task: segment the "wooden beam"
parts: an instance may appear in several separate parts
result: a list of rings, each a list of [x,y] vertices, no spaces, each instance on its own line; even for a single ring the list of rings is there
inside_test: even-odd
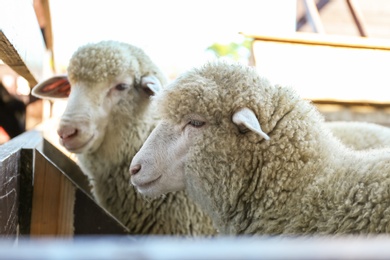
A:
[[[55,61],[54,61],[53,42],[52,24],[51,19],[50,4],[49,0],[33,0],[34,6],[38,21],[39,24],[45,39],[46,47],[50,52],[50,59],[51,59],[50,63],[52,67],[53,72],[55,69],[54,67]]]
[[[358,9],[356,2],[352,0],[346,0],[347,4],[355,23],[359,32],[360,36],[365,37],[369,36],[368,35],[364,25],[363,18],[363,16],[360,10],[361,9]]]
[[[309,33],[303,33],[299,32],[288,35],[263,35],[253,34],[249,32],[242,32],[241,34],[249,38],[253,38],[254,40],[275,42],[284,43],[301,44],[314,45],[334,47],[349,48],[367,49],[376,50],[383,50],[390,51],[390,39],[383,39],[356,37],[333,35],[325,35]]]
[[[37,21],[33,7],[30,1],[1,0],[0,3],[0,59],[21,76],[25,78],[29,82],[30,86],[34,86],[42,79],[43,71],[43,62],[45,50],[44,40]]]
[[[47,49],[49,49],[52,53],[53,56],[53,39],[52,26],[51,19],[50,4],[49,0],[41,0],[44,12],[45,22],[46,20],[44,34],[45,32],[46,43]]]

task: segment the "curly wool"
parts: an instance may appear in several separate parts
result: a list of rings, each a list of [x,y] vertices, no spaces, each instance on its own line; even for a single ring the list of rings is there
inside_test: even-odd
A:
[[[186,179],[186,189],[190,197],[201,206],[203,210],[209,214],[218,230],[223,234],[347,234],[390,233],[390,150],[354,151],[341,144],[324,124],[324,119],[310,102],[304,100],[291,88],[271,85],[266,79],[262,78],[251,68],[236,64],[215,62],[187,72],[172,83],[157,99],[163,118],[176,124],[193,113],[201,115],[207,120],[207,128],[202,129],[202,134],[189,149],[185,173]],[[232,122],[232,114],[243,106],[254,111],[264,132],[271,138],[267,141],[253,132],[241,133]]]
[[[112,40],[96,44],[88,44],[80,47],[72,56],[69,63],[68,72],[71,82],[83,81],[94,82],[102,82],[122,74],[130,68],[133,70],[137,70],[137,68],[131,68],[132,59],[128,59],[129,55],[127,46],[119,43],[113,44]],[[95,68],[92,70],[89,68]]]
[[[72,56],[69,62],[68,71],[68,76],[71,83],[72,84],[79,81],[85,81],[91,83],[98,83],[106,81],[110,81],[119,75],[126,73],[134,76],[136,80],[145,75],[155,75],[166,84],[166,78],[162,76],[160,71],[145,52],[140,48],[126,43],[114,41],[102,41],[98,43],[91,43],[80,47]]]
[[[96,151],[77,154],[80,166],[89,178],[92,188],[92,193],[99,204],[105,208],[127,227],[130,234],[197,235],[212,235],[216,232],[212,225],[211,220],[193,202],[189,201],[185,192],[180,192],[150,201],[146,201],[129,183],[130,176],[128,170],[132,158],[154,127],[157,119],[148,98],[141,99],[140,95],[136,98],[128,95],[128,101],[119,103],[111,115],[107,115],[109,121],[104,138],[100,146]],[[156,75],[164,87],[166,79],[158,68],[142,50],[129,44],[112,41],[107,41],[94,44],[89,44],[82,47],[73,55],[68,68],[70,82],[87,81],[92,84],[83,84],[93,86],[97,82],[109,82],[118,75],[126,74],[134,77],[135,81],[139,81],[143,75]],[[149,109],[139,109],[144,105]]]
[[[356,150],[374,149],[390,147],[390,128],[388,127],[372,123],[364,122],[350,122],[338,121],[336,122],[327,122],[326,125],[331,131],[334,136],[341,140],[343,144],[347,146]]]

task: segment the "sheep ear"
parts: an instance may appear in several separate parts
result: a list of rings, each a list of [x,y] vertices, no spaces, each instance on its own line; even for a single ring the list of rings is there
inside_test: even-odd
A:
[[[67,76],[65,75],[58,75],[60,76],[55,76],[48,79],[38,84],[33,88],[32,93],[35,97],[46,99],[65,98],[69,97],[70,91],[70,84]]]
[[[238,127],[242,127],[243,126],[248,129],[256,133],[264,138],[264,139],[269,140],[270,138],[266,133],[261,130],[260,124],[255,114],[251,109],[245,108],[241,108],[233,114],[232,120]]]
[[[150,96],[154,95],[162,89],[161,83],[159,79],[155,76],[153,75],[149,75],[147,76],[143,76],[141,80],[141,86],[144,91]]]

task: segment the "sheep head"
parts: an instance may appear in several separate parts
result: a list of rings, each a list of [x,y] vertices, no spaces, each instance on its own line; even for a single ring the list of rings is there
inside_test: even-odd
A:
[[[142,75],[142,61],[135,55],[130,55],[140,51],[136,49],[132,54],[130,46],[123,44],[114,44],[110,42],[102,42],[84,46],[74,53],[70,61],[68,69],[68,76],[58,76],[48,79],[34,87],[33,92],[35,96],[48,99],[59,98],[68,98],[68,102],[57,131],[60,138],[60,142],[68,151],[76,153],[89,153],[95,151],[102,143],[106,135],[107,124],[121,124],[120,119],[115,119],[119,122],[112,122],[114,117],[121,115],[134,118],[141,114],[150,103],[149,97],[161,89],[162,83],[156,75],[152,74]]]
[[[224,73],[218,70],[230,66],[225,63],[212,72],[207,68],[199,71],[195,70],[181,76],[155,99],[161,113],[161,121],[153,131],[140,150],[133,159],[130,167],[131,181],[138,191],[146,196],[154,197],[169,192],[194,188],[199,195],[200,190],[198,185],[193,183],[201,180],[193,176],[187,177],[197,171],[210,172],[209,176],[205,174],[198,178],[210,178],[202,181],[202,185],[218,185],[211,179],[220,177],[210,176],[216,172],[207,167],[222,167],[216,171],[222,172],[224,167],[229,167],[231,160],[236,160],[226,144],[227,139],[231,146],[246,147],[266,141],[270,139],[262,127],[261,119],[249,101],[244,103],[249,107],[243,107],[237,100],[242,99],[240,92],[245,92],[245,86],[236,85],[235,81],[227,82]],[[232,74],[232,78],[239,82],[242,76]],[[256,82],[249,77],[243,84],[248,81],[251,83]],[[206,167],[205,169],[194,169],[190,167]],[[224,87],[225,85],[233,85],[232,89]],[[209,159],[210,165],[204,162]],[[204,166],[193,166],[198,163]],[[230,68],[228,75],[232,72]]]
[[[130,167],[131,181],[141,194],[150,197],[154,197],[168,192],[184,190],[186,186],[184,177],[187,160],[187,156],[195,139],[201,136],[204,129],[208,127],[208,124],[204,117],[198,114],[191,114],[179,125],[174,125],[168,121],[162,120],[152,132],[144,144],[142,148],[133,159]],[[252,110],[246,108],[242,108],[233,114],[231,123],[235,125],[239,131],[244,132],[250,131],[269,141],[268,135],[261,130],[260,124]]]

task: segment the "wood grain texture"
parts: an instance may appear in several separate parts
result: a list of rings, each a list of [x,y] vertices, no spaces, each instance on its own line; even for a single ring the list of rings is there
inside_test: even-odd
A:
[[[20,153],[15,153],[0,161],[0,235],[7,237],[17,237],[18,212],[18,183],[19,161]]]
[[[32,164],[28,165],[28,161],[22,164],[21,159],[22,155],[21,148],[30,149],[30,150],[40,146],[42,138],[39,132],[35,131],[31,131],[23,134],[0,146],[0,235],[6,237],[12,237],[16,238],[18,235],[18,224],[20,215],[25,213],[24,211],[20,212],[19,210],[20,188],[19,190],[20,175],[24,170],[32,167]],[[28,211],[25,207],[24,209]]]
[[[30,236],[53,236],[68,237],[73,235],[73,226],[74,216],[73,212],[75,197],[75,188],[71,182],[49,161],[39,152],[37,151],[35,155],[34,189],[33,193],[31,225]]]
[[[25,236],[30,234],[31,213],[32,209],[33,183],[33,171],[34,157],[35,149],[22,148],[20,154],[20,165],[19,188],[19,192],[18,196],[19,198],[18,219],[19,227],[19,234]]]
[[[127,228],[108,212],[96,203],[90,190],[91,190],[87,177],[81,170],[75,161],[75,157],[65,152],[63,147],[60,147],[59,143],[53,140],[49,141],[44,139],[42,151],[47,159],[54,163],[73,184],[76,188],[74,212],[74,235],[111,234],[109,235],[128,234]]]

